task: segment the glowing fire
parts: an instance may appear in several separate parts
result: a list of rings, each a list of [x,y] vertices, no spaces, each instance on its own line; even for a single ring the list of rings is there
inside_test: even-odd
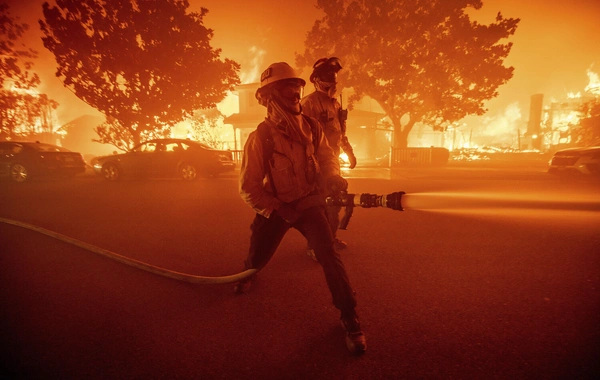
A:
[[[587,73],[589,79],[589,83],[586,87],[584,91],[598,96],[600,96],[600,78],[599,74],[594,72],[589,69],[588,68]]]
[[[553,99],[551,104],[546,110],[543,123],[549,130],[549,139],[548,143],[551,145],[575,143],[572,141],[573,129],[578,127],[580,123],[581,113],[579,110],[583,103],[595,97],[600,96],[600,76],[589,68],[587,71],[589,82],[585,89],[584,93],[579,92],[575,93],[571,92],[567,94],[566,100],[560,101]]]
[[[49,107],[44,107],[47,109],[40,111],[45,113],[44,115],[40,115],[32,120],[26,122],[15,126],[14,132],[18,134],[31,134],[33,135],[45,133],[63,135],[67,133],[60,128],[58,119],[53,109]],[[14,83],[9,86],[5,86],[5,89],[10,92],[16,93],[22,95],[28,95],[34,98],[40,98],[40,92],[36,89],[26,89],[15,87]],[[60,146],[60,139],[57,139],[56,144]]]
[[[240,80],[242,84],[254,83],[258,81],[261,72],[266,51],[256,46],[252,46],[249,50],[250,59],[248,63],[248,69],[240,72]],[[235,142],[233,126],[224,124],[220,119],[216,127],[219,140],[223,142],[221,149],[235,149],[234,143]],[[237,94],[231,92],[217,105],[217,109],[226,117],[239,112],[239,100]],[[171,136],[175,138],[193,138],[190,121],[184,121],[174,126],[171,132]]]

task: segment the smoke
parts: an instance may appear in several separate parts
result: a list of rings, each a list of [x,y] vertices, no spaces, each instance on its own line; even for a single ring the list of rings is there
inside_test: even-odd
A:
[[[266,52],[265,50],[261,49],[256,46],[252,46],[249,50],[251,57],[248,61],[249,70],[242,70],[240,77],[241,83],[245,84],[257,82],[263,69],[263,63]]]
[[[263,63],[266,51],[256,46],[252,46],[248,51],[249,59],[245,60],[240,73],[240,80],[242,84],[248,84],[257,82],[263,69]],[[223,100],[217,104],[217,109],[226,117],[239,112],[239,96],[234,92],[229,92]],[[227,144],[228,141],[233,141],[233,133],[230,126],[224,126],[222,118],[215,124],[219,132],[219,138]],[[191,123],[187,120],[173,127],[172,132],[172,137],[190,137]]]
[[[262,68],[265,55],[266,55],[266,51],[256,46],[252,46],[249,50],[250,59],[247,60],[247,64],[241,67],[247,67],[247,69],[242,69],[240,76],[240,80],[242,84],[254,83],[258,81],[263,68]],[[237,94],[230,92],[217,106],[220,112],[226,117],[239,112],[239,99]]]
[[[501,114],[495,116],[483,118],[481,127],[479,130],[479,134],[485,136],[496,136],[506,134],[511,134],[515,133],[519,130],[521,122],[521,112],[518,101],[513,103],[509,104]]]

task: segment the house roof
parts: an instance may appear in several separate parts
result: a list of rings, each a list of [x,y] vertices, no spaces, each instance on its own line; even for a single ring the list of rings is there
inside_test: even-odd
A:
[[[385,113],[375,112],[362,110],[358,109],[354,109],[354,110],[349,111],[349,119],[352,118],[373,118],[373,117],[377,118],[381,118],[385,116]]]
[[[235,113],[227,117],[222,121],[226,124],[238,125],[239,124],[252,124],[257,125],[264,120],[265,116],[264,114],[259,114],[239,113]]]

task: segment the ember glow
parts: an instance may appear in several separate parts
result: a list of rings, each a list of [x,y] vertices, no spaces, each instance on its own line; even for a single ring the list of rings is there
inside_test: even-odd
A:
[[[254,83],[258,81],[264,64],[264,58],[266,51],[256,46],[251,46],[248,52],[250,58],[248,65],[243,67],[240,73],[240,79],[242,84]],[[234,131],[231,125],[224,124],[222,119],[217,122],[216,131],[219,140],[223,142],[223,146],[217,147],[220,149],[236,149],[235,144]],[[223,101],[217,104],[217,109],[226,117],[239,112],[239,96],[234,92],[230,92]],[[173,127],[171,133],[171,138],[194,138],[190,121],[186,120]]]
[[[15,125],[14,132],[18,134],[25,134],[38,135],[49,134],[64,135],[66,132],[60,126],[56,113],[53,108],[46,104],[40,104],[40,111],[42,114],[36,117],[31,117],[27,119],[27,122],[19,125]],[[41,94],[38,89],[26,89],[15,87],[13,83],[6,87],[5,90],[21,95],[25,95],[29,97],[29,99],[39,99]],[[29,100],[26,98],[19,102],[19,112],[28,113],[27,109]],[[49,142],[60,146],[60,137]]]
[[[598,73],[592,71],[592,68],[588,68],[587,75],[589,81],[583,92],[570,92],[562,99],[552,99],[549,105],[545,106],[542,123],[546,131],[545,142],[547,146],[576,143],[574,129],[579,127],[582,115],[580,109],[583,104],[596,98],[600,97],[600,81]]]
[[[584,91],[593,94],[597,96],[600,96],[600,76],[598,73],[594,72],[590,69],[588,69],[587,73],[589,80],[589,82]]]

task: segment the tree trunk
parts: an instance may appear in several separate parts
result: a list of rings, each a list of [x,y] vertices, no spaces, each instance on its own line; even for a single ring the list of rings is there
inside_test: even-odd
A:
[[[141,132],[139,128],[139,127],[135,129],[130,127],[131,128],[128,128],[130,132],[132,137],[133,145],[128,148],[130,149],[138,145],[141,141],[140,136]]]
[[[413,127],[415,122],[411,120],[403,127],[400,122],[394,125],[394,148],[407,148],[408,144],[408,136]]]

